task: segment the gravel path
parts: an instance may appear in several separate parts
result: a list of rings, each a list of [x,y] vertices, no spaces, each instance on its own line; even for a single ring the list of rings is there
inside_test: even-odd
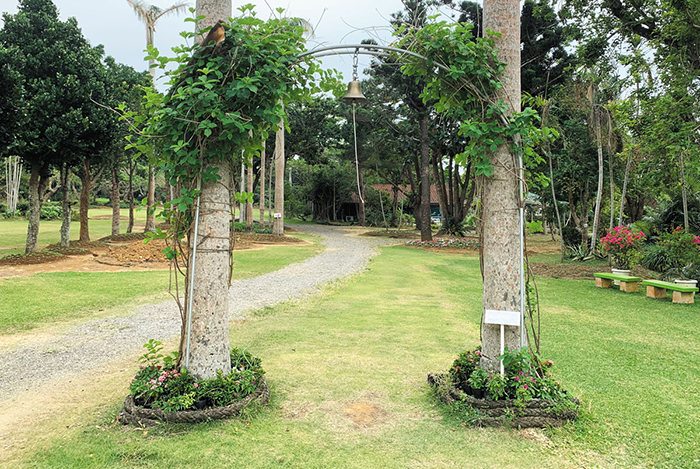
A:
[[[24,343],[19,347],[0,353],[0,413],[3,407],[3,401],[14,395],[37,388],[46,383],[101,367],[114,360],[138,353],[142,344],[150,339],[165,340],[178,336],[180,329],[179,313],[174,301],[142,306],[133,311],[133,316],[91,321],[48,340]],[[325,244],[325,249],[321,254],[271,273],[249,279],[234,282],[230,290],[231,301],[230,314],[232,319],[244,318],[247,312],[286,301],[300,299],[316,292],[324,284],[362,271],[370,258],[377,253],[376,246],[397,242],[383,238],[353,236],[351,230],[335,227],[315,225],[294,226],[300,231],[320,236]]]

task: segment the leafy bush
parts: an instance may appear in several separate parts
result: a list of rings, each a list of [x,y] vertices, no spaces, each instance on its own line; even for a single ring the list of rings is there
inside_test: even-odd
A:
[[[4,203],[0,203],[0,214],[3,214],[7,212],[7,205]]]
[[[481,352],[480,351],[480,346],[474,352],[470,351],[462,352],[454,362],[448,373],[454,386],[465,391],[468,385],[467,381],[473,372],[479,364]]]
[[[663,246],[655,244],[645,246],[640,262],[640,264],[646,268],[658,272],[663,272],[669,269],[670,265],[667,249]]]
[[[679,194],[659,213],[654,222],[659,233],[669,232],[680,226],[684,226],[684,221],[682,195]],[[687,202],[688,202],[689,228],[690,233],[700,234],[700,199],[689,195]]]
[[[178,357],[176,351],[167,356],[162,354],[162,343],[152,339],[143,347],[148,350],[139,360],[145,364],[134,378],[130,386],[130,390],[136,404],[146,407],[159,408],[165,411],[175,411],[229,405],[255,392],[264,375],[260,359],[245,351],[241,351],[235,348],[230,351],[232,372],[224,376],[220,371],[215,379],[197,380],[184,367],[177,371],[175,365]]]
[[[29,202],[25,201],[18,201],[16,208],[22,215],[26,215],[29,210],[30,206]]]
[[[95,205],[100,206],[111,206],[111,203],[109,198],[95,198]]]
[[[566,246],[577,246],[581,245],[582,240],[580,231],[576,228],[569,226],[563,226],[562,229],[562,234],[564,242]]]
[[[42,206],[40,214],[40,218],[46,220],[52,220],[61,219],[63,215],[63,211],[61,206],[54,204],[50,203],[46,203]]]
[[[605,237],[600,239],[600,244],[604,252],[610,255],[614,267],[620,269],[631,269],[638,261],[641,256],[641,246],[647,236],[642,232],[634,232],[628,228],[623,226],[618,226],[608,231]]]
[[[693,264],[700,265],[700,237],[686,232],[683,228],[679,227],[670,232],[660,233],[658,245],[662,246],[666,251],[666,255],[668,259],[668,268],[681,269],[689,264]]]

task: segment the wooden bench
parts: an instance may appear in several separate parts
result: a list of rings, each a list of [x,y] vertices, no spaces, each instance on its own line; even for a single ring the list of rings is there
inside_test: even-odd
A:
[[[614,279],[620,282],[620,291],[627,292],[637,292],[639,283],[642,279],[638,277],[634,277],[626,275],[607,273],[594,273],[594,275],[597,287],[604,288],[611,288]]]
[[[695,287],[657,280],[644,280],[641,284],[647,287],[647,296],[652,298],[663,299],[667,298],[667,290],[673,291],[673,303],[677,303],[694,304],[694,295],[699,289]]]

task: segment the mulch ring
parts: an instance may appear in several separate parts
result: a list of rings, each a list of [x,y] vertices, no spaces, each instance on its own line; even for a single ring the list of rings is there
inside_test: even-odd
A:
[[[559,427],[576,418],[579,414],[580,400],[573,398],[569,399],[572,405],[563,406],[555,401],[540,399],[532,399],[526,402],[523,408],[518,408],[512,400],[501,400],[477,399],[466,394],[449,384],[444,374],[437,374],[429,373],[427,379],[429,384],[438,390],[437,394],[444,404],[452,405],[459,401],[470,405],[480,416],[473,421],[474,426],[485,427],[538,428],[553,427]]]
[[[104,242],[125,242],[141,240],[145,239],[147,237],[146,233],[135,233],[126,233],[115,235],[108,236],[100,239],[99,241]]]
[[[233,417],[239,415],[243,409],[255,401],[261,404],[269,403],[270,391],[263,378],[256,392],[237,402],[228,406],[200,410],[167,412],[157,409],[152,409],[136,406],[131,395],[126,397],[123,410],[118,414],[118,421],[125,425],[129,424],[141,426],[150,426],[165,423],[196,423]]]
[[[305,241],[298,238],[286,236],[278,236],[273,234],[269,234],[240,232],[241,233],[236,233],[236,242],[260,244],[288,244],[305,243]]]

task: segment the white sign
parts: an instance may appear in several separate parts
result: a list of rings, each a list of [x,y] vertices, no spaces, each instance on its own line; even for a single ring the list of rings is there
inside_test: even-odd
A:
[[[508,311],[490,310],[485,310],[484,323],[491,324],[495,324],[513,326],[520,326],[521,313],[519,312]]]
[[[274,213],[274,218],[277,219],[282,218],[282,214],[280,213]]]

